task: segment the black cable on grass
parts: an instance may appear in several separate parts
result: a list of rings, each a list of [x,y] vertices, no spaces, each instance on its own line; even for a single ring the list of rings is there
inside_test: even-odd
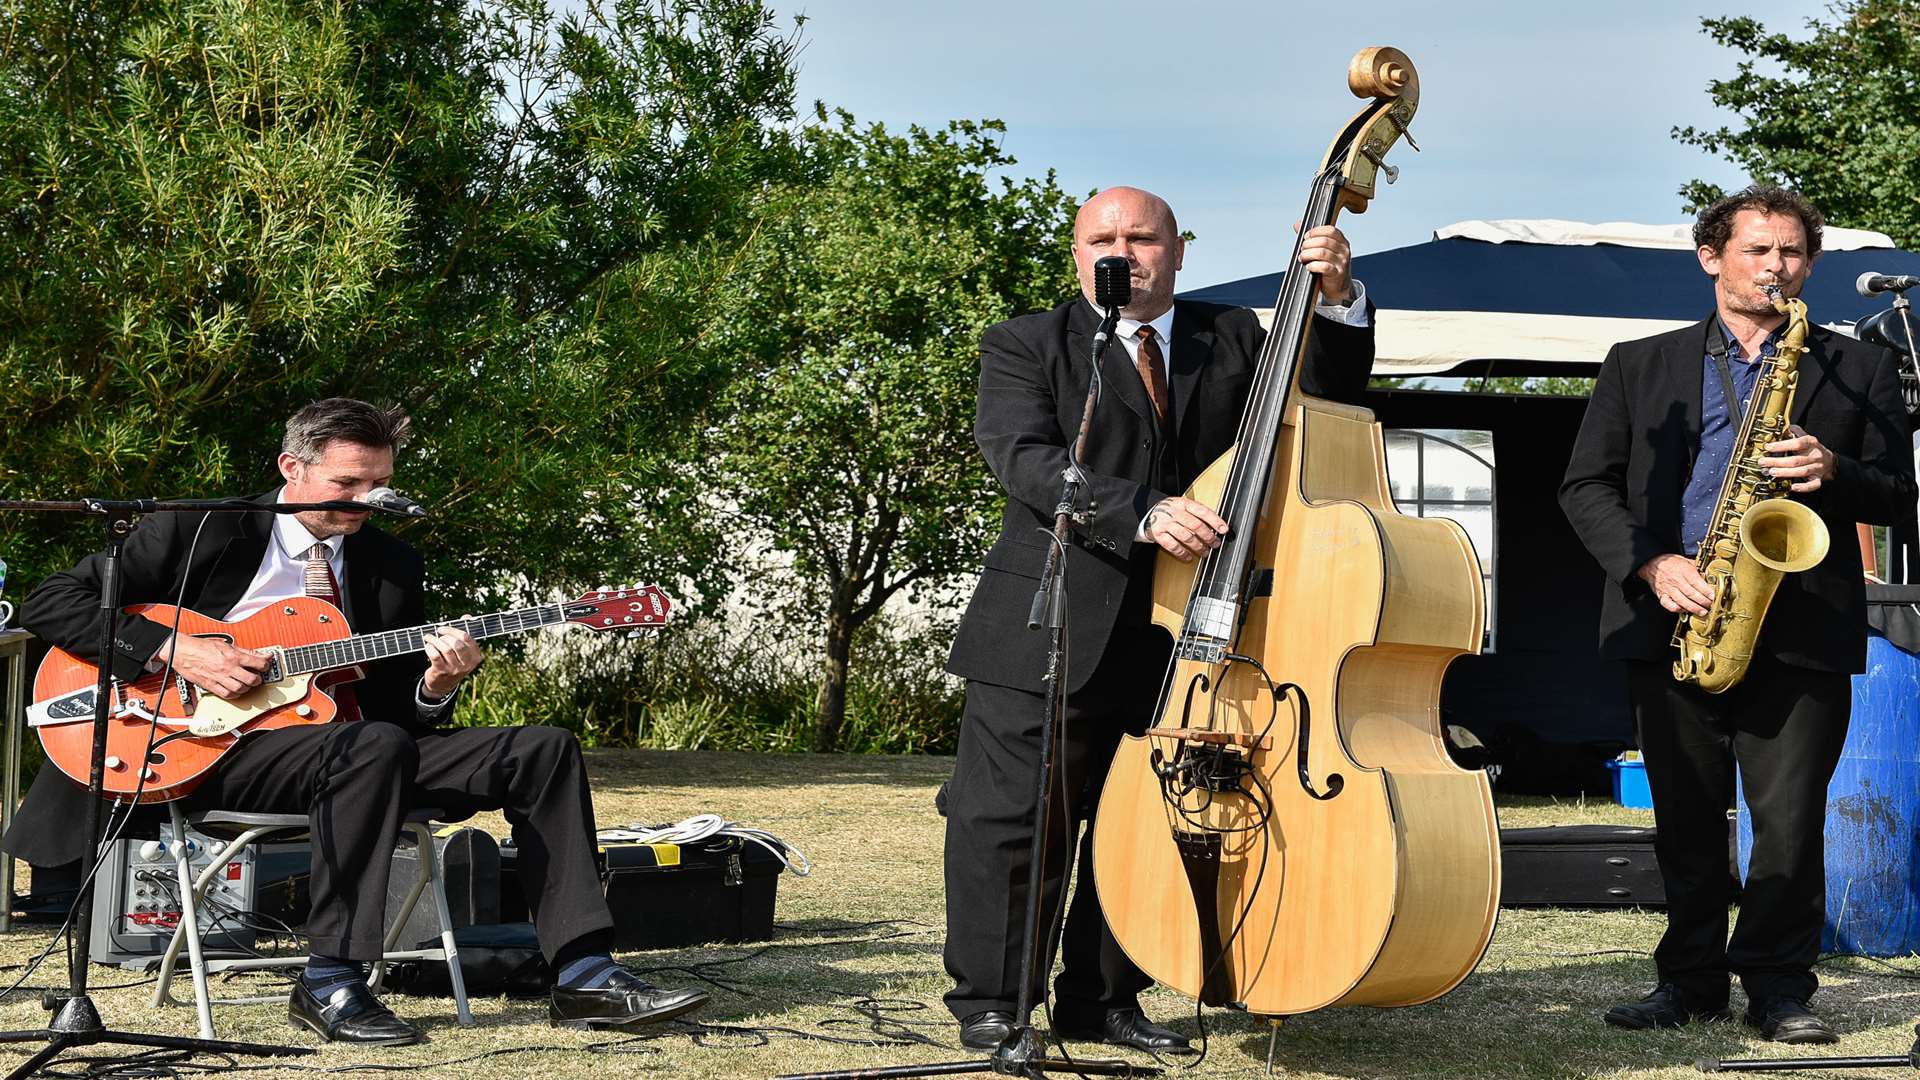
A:
[[[1870,977],[1905,979],[1920,979],[1920,972],[1902,968],[1882,958],[1862,955],[1831,953],[1817,959],[1815,965],[1826,965],[1839,960],[1859,960],[1888,969],[1890,973],[1872,972],[1855,972]]]

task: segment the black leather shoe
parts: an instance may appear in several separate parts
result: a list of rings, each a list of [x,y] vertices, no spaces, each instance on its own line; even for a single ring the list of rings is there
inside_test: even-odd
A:
[[[1109,1010],[1098,1032],[1068,1029],[1056,1032],[1061,1038],[1073,1041],[1098,1041],[1155,1053],[1191,1054],[1196,1052],[1187,1037],[1171,1029],[1151,1022],[1138,1008]]]
[[[710,999],[706,992],[695,990],[673,990],[653,986],[628,969],[618,966],[606,986],[590,989],[570,989],[556,986],[551,992],[549,1017],[552,1026],[576,1028],[623,1028],[658,1022],[690,1013],[704,1007]]]
[[[1743,1018],[1745,1023],[1758,1029],[1764,1039],[1789,1044],[1825,1044],[1837,1042],[1838,1036],[1826,1021],[1811,1011],[1806,1003],[1797,999],[1781,997],[1761,1003],[1750,1002],[1747,1013]]]
[[[1612,1026],[1636,1030],[1680,1027],[1695,1021],[1716,1022],[1730,1020],[1730,1015],[1724,1004],[1715,1007],[1701,1008],[1689,1005],[1683,998],[1678,987],[1670,983],[1662,983],[1639,1002],[1615,1005],[1604,1014],[1604,1021]]]
[[[345,983],[329,991],[324,1000],[317,997],[303,979],[296,979],[289,1001],[288,1014],[290,1024],[312,1030],[328,1041],[366,1045],[404,1046],[426,1042],[426,1036],[386,1008],[363,982]]]
[[[1013,1023],[1012,1012],[1000,1010],[987,1010],[968,1015],[960,1021],[960,1040],[963,1046],[970,1049],[991,1051],[997,1048],[1011,1034]]]

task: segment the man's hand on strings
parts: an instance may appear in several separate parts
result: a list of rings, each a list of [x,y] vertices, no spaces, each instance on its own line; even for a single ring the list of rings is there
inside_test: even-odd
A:
[[[480,666],[484,659],[484,652],[473,637],[463,630],[450,626],[443,626],[422,635],[423,646],[430,662],[422,687],[430,698],[444,698],[452,694],[469,675]]]
[[[152,659],[164,665],[171,659],[173,670],[204,691],[229,699],[237,697],[260,685],[271,660],[266,654],[238,647],[220,639],[179,634],[163,644]]]
[[[1228,529],[1228,523],[1206,504],[1178,496],[1170,496],[1153,505],[1143,520],[1145,537],[1182,561],[1189,561],[1206,553],[1219,545]]]

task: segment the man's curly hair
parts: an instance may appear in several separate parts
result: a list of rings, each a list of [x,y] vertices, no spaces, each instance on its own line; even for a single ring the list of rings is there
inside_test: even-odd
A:
[[[1721,255],[1732,236],[1734,219],[1741,210],[1758,210],[1769,215],[1795,215],[1802,221],[1807,237],[1807,256],[1810,260],[1818,256],[1822,248],[1824,217],[1804,196],[1793,190],[1773,185],[1756,184],[1720,199],[1704,209],[1697,218],[1691,235],[1697,247],[1707,247]]]

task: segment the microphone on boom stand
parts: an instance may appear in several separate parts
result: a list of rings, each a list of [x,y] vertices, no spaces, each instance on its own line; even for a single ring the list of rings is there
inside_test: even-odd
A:
[[[1131,265],[1126,258],[1119,256],[1106,256],[1097,260],[1093,266],[1094,289],[1094,305],[1103,311],[1103,320],[1095,336],[1095,358],[1096,362],[1108,341],[1119,317],[1119,311],[1131,302]]]
[[[1063,499],[1055,511],[1080,520],[1086,512],[1078,506],[1078,496],[1085,484],[1079,458],[1095,402],[1100,394],[1102,383],[1100,360],[1111,339],[1122,309],[1131,302],[1131,263],[1122,256],[1107,256],[1096,260],[1093,267],[1094,305],[1104,313],[1093,340],[1089,390],[1079,437],[1071,450],[1064,476],[1066,483]],[[1027,624],[1030,631],[1061,626],[1065,599],[1063,577],[1054,573],[1055,560],[1050,556],[1030,608]]]

